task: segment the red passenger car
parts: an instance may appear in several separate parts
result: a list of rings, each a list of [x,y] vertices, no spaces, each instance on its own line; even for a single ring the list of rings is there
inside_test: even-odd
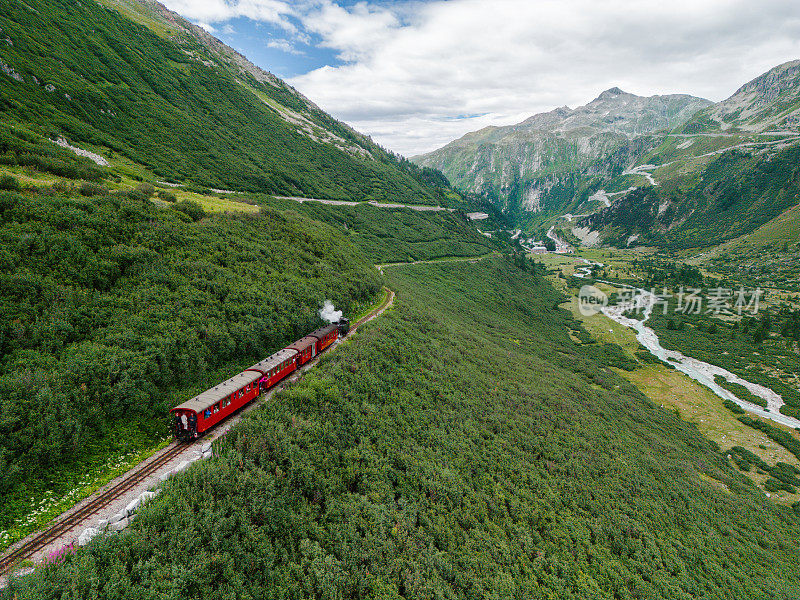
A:
[[[259,381],[261,374],[257,372],[247,370],[231,378],[179,405],[170,411],[174,416],[174,425],[176,436],[179,440],[186,441],[197,438],[210,428],[255,398],[260,394]]]
[[[297,369],[296,358],[298,354],[297,350],[287,348],[279,351],[249,368],[247,371],[260,373],[259,384],[262,391],[270,387]]]
[[[312,335],[309,335],[299,340],[285,349],[290,350],[296,350],[298,354],[296,358],[297,366],[299,368],[313,358],[318,355],[317,346],[318,338]]]
[[[338,338],[340,329],[338,324],[335,323],[319,329],[309,334],[309,337],[317,338],[316,349],[317,354],[321,352],[331,344]]]
[[[349,320],[341,319],[338,323],[321,328],[216,386],[171,409],[173,417],[176,438],[182,441],[188,441],[199,437],[212,427],[254,399],[316,356],[332,344],[338,337],[346,335],[349,330]]]

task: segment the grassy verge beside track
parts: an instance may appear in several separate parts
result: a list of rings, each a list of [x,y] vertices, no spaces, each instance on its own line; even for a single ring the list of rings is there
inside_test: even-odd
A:
[[[353,307],[348,317],[350,321],[351,325],[356,323],[384,305],[389,299],[391,292],[388,288],[384,287],[381,294],[377,296],[375,300],[371,302],[361,303],[354,303]]]

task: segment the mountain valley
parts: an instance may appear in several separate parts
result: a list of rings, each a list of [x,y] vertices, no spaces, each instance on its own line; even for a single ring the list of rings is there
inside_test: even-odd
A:
[[[407,160],[322,110],[316,102],[190,21],[153,0],[0,0],[0,447],[0,553],[0,600],[169,598],[408,599],[785,599],[800,593],[800,272],[800,60],[777,66],[718,103],[685,93],[640,97],[612,87],[584,106],[556,108],[513,125],[472,132],[431,153]],[[254,378],[259,395],[223,431],[185,446],[197,459],[141,482],[148,496],[116,522],[92,513],[38,554],[13,555],[84,500],[98,497],[152,459],[181,446],[180,419],[169,411],[214,389],[328,324],[342,336],[280,386]],[[685,298],[703,293],[702,310],[687,311]],[[375,316],[345,336],[342,317],[354,322]],[[373,5],[358,3],[353,14],[374,18]],[[736,312],[736,291],[752,301]]]

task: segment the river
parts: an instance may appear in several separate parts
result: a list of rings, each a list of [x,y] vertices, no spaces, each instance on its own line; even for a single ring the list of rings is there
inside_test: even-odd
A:
[[[637,287],[637,294],[633,299],[615,306],[606,306],[602,308],[602,313],[619,324],[636,330],[636,338],[649,352],[710,389],[721,398],[734,402],[748,412],[780,424],[795,428],[800,428],[800,420],[783,414],[779,412],[784,403],[780,395],[767,387],[747,381],[725,369],[685,355],[677,351],[664,348],[654,330],[646,326],[646,322],[652,314],[653,306],[657,306],[653,294]],[[734,394],[714,382],[714,375],[720,375],[731,382],[737,383],[747,388],[750,392],[766,401],[767,409],[737,398]],[[592,265],[601,265],[582,259],[588,266],[578,268],[584,273],[576,273],[577,277],[583,278],[589,275]],[[624,313],[632,309],[642,312],[642,320],[625,317]],[[612,282],[597,280],[610,285],[619,286]]]

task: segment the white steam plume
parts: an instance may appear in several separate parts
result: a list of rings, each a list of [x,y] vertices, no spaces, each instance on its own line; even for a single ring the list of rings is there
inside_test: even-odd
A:
[[[326,300],[322,308],[318,312],[319,316],[324,320],[330,323],[338,322],[342,318],[343,312],[340,310],[336,310],[334,304],[330,300]]]

